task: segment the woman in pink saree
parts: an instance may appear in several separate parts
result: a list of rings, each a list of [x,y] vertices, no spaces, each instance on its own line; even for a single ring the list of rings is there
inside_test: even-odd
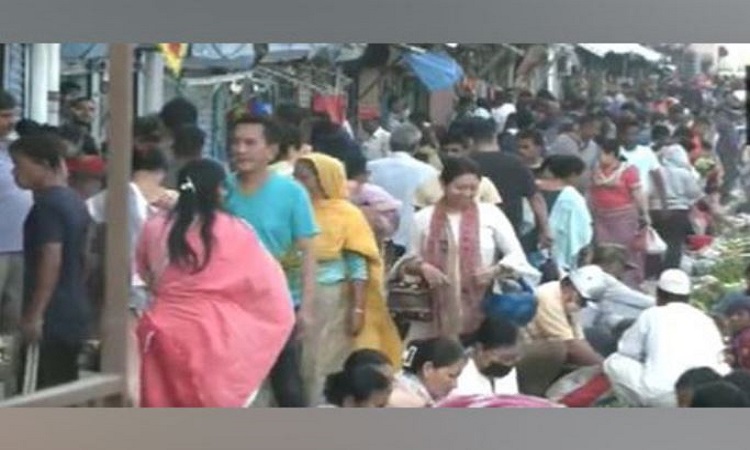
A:
[[[271,255],[266,251],[248,224],[220,211],[222,186],[225,178],[224,169],[214,161],[203,160],[188,163],[179,174],[180,197],[172,213],[153,217],[145,225],[135,253],[140,276],[146,281],[153,296],[152,304],[140,320],[137,331],[141,353],[141,407],[248,407],[280,353],[293,327],[294,317],[290,295],[283,272]]]

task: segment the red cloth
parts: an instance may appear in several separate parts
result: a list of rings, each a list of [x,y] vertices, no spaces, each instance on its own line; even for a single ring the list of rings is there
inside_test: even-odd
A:
[[[313,99],[313,104],[312,108],[314,112],[321,113],[327,113],[332,122],[339,125],[343,123],[346,117],[346,109],[347,105],[345,96],[341,95],[324,95],[316,94]]]
[[[611,186],[606,186],[592,185],[590,189],[590,193],[593,205],[596,209],[607,210],[622,208],[634,204],[634,199],[632,193],[633,189],[640,184],[639,176],[636,167],[632,166],[625,169],[620,178],[620,181]]]
[[[486,288],[478,284],[475,275],[481,266],[479,207],[474,203],[460,214],[459,236],[455,239],[451,230],[444,198],[435,205],[426,242],[425,261],[438,269],[445,274],[451,274],[449,255],[454,239],[458,241],[457,255],[459,262],[460,280],[450,280],[460,283],[460,298],[453,298],[453,286],[437,289],[434,293],[434,305],[439,333],[450,335],[462,335],[474,333],[483,319],[480,305]],[[462,322],[460,330],[447,329],[452,321],[447,317],[456,313],[452,306],[460,304],[462,308]]]
[[[467,395],[450,397],[436,405],[437,408],[560,408],[564,406],[542,398],[520,395]]]
[[[66,160],[66,166],[70,174],[82,174],[98,176],[105,174],[106,166],[104,159],[98,156],[83,156],[75,158],[70,158]]]
[[[611,385],[607,376],[603,372],[590,380],[585,384],[574,391],[568,394],[559,402],[571,408],[580,408],[593,406],[597,400],[610,391]]]
[[[166,259],[165,243],[169,228],[166,216],[160,215],[149,220],[144,227],[137,249],[136,261],[139,273],[154,289],[153,305],[139,322],[137,331],[141,356],[141,407],[242,407],[261,386],[289,337],[294,324],[294,314],[285,276],[281,268],[245,222],[220,212],[216,217],[213,230],[214,245],[210,262],[201,272],[191,273],[174,265],[164,267]],[[203,251],[198,229],[194,228],[188,232],[188,243],[202,257]]]
[[[359,120],[376,120],[380,118],[380,114],[378,108],[374,106],[361,106],[359,109]]]

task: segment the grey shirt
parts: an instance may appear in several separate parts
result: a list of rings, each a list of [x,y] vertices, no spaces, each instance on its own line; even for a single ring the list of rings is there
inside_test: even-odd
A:
[[[14,166],[8,151],[9,140],[0,140],[0,211],[3,217],[0,221],[0,254],[7,253],[18,253],[23,251],[23,230],[24,222],[33,204],[33,198],[31,192],[22,190],[16,184],[12,172]]]

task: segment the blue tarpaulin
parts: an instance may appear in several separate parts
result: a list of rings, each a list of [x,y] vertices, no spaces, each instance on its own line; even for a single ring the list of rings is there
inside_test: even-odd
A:
[[[463,70],[457,62],[447,54],[434,52],[418,53],[414,52],[406,55],[405,60],[415,74],[429,91],[438,91],[452,88],[457,83],[463,78],[464,74]]]

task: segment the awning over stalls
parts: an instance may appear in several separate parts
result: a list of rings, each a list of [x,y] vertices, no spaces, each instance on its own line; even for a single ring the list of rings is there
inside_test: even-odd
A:
[[[247,43],[192,43],[188,56],[183,63],[183,68],[196,70],[208,68],[219,68],[227,70],[247,70],[253,66],[255,60],[256,54],[253,44]]]
[[[297,43],[267,43],[267,53],[261,58],[260,62],[266,64],[272,64],[307,59],[312,55],[317,46],[324,45],[326,44]]]
[[[637,43],[579,43],[577,46],[599,57],[603,58],[610,54],[623,55],[633,55],[638,56],[652,63],[657,63],[664,60],[666,56],[656,51]]]
[[[445,53],[427,52],[409,52],[404,55],[404,60],[406,63],[429,91],[438,91],[452,88],[454,86],[464,78],[464,72],[461,66],[451,57]]]
[[[61,59],[64,61],[69,63],[94,59],[106,58],[108,54],[108,45],[101,43],[63,43],[61,46]]]

